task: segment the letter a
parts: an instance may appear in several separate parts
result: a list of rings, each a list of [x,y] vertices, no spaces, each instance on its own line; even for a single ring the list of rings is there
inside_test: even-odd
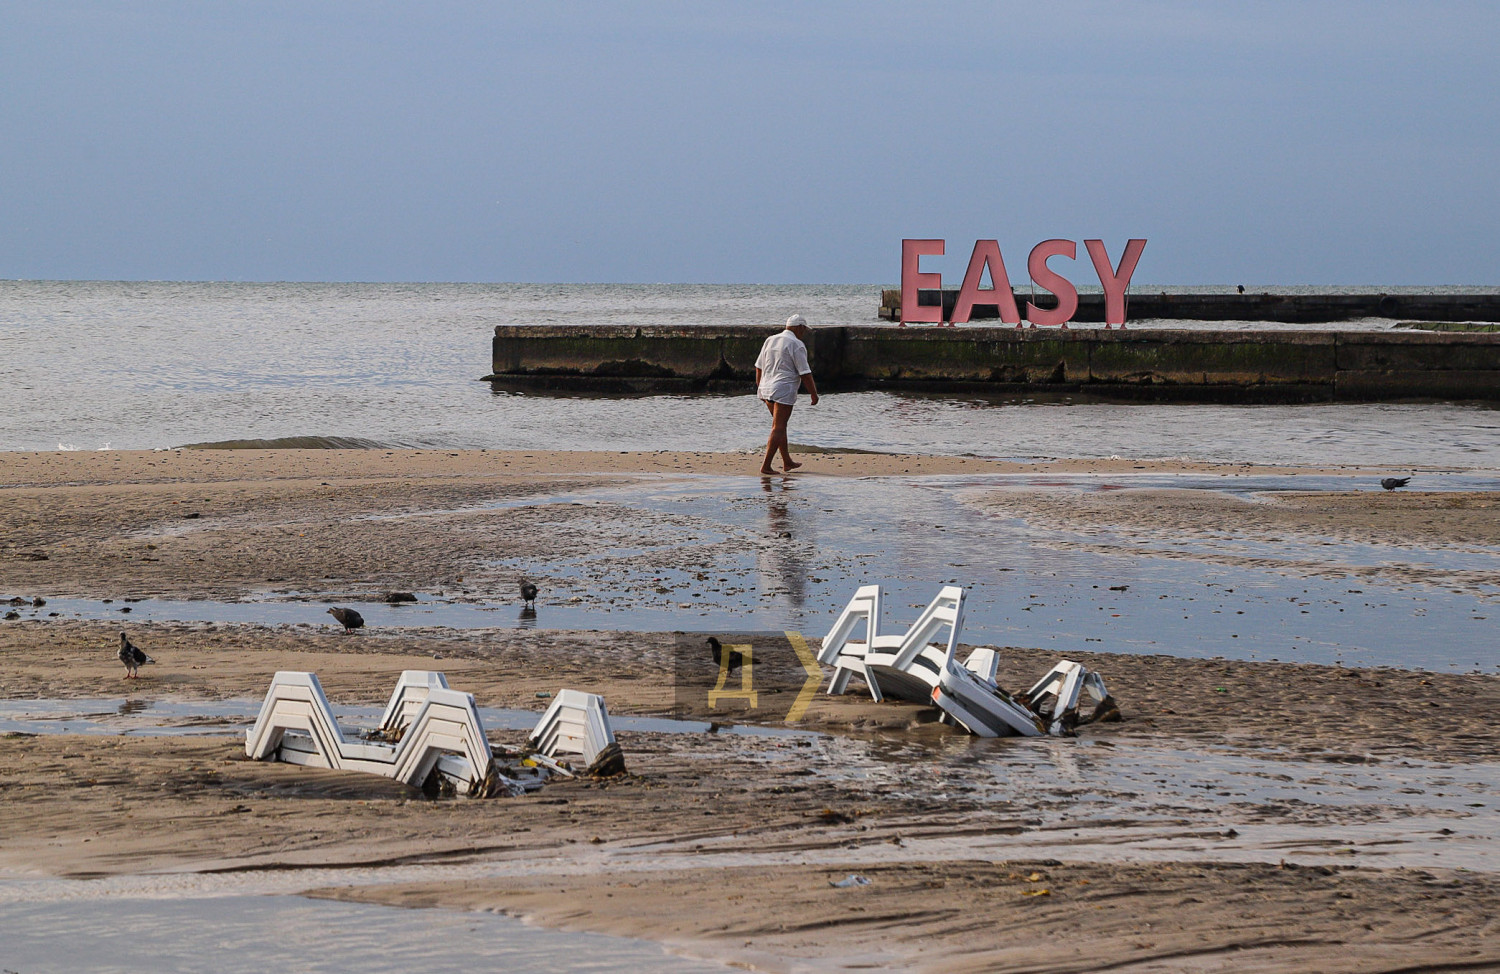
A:
[[[1133,238],[1128,241],[1117,269],[1112,269],[1103,241],[1098,239],[1086,239],[1085,244],[1099,277],[1105,296],[1105,321],[1107,325],[1125,325],[1125,295],[1141,254],[1147,241],[1142,238]]]
[[[998,306],[1001,320],[1008,324],[1019,324],[1020,318],[1013,292],[998,244],[996,240],[978,240],[974,247],[963,284],[952,314],[952,324],[960,324],[969,322],[974,304],[994,304]],[[983,289],[979,287],[986,265],[989,268],[993,289]]]

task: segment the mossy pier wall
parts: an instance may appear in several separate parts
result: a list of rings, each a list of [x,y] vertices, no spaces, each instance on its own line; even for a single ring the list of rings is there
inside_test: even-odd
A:
[[[813,329],[808,342],[815,377],[823,390],[870,388],[972,394],[1089,394],[1123,399],[1222,402],[1372,401],[1417,398],[1500,401],[1500,334],[1405,331],[1223,331],[1151,329],[857,326]],[[747,391],[761,344],[774,328],[580,326],[499,326],[495,329],[491,381],[504,388],[615,393]]]
[[[1126,296],[1127,320],[1261,321],[1298,324],[1314,324],[1365,318],[1386,318],[1417,321],[1500,321],[1500,293],[1442,294],[1304,294],[1246,293],[1212,294],[1153,292],[1139,287]],[[1072,320],[1081,323],[1105,322],[1105,301],[1102,293],[1081,293]],[[943,320],[949,320],[959,294],[955,289],[924,289],[917,291],[920,306],[943,305]],[[1045,291],[1034,293],[1028,288],[1012,288],[1017,307],[1023,310],[1029,300],[1046,309],[1057,308],[1057,297]],[[901,313],[901,289],[884,289],[877,315],[884,320],[898,321]],[[973,320],[996,320],[1000,313],[994,304],[974,306]]]

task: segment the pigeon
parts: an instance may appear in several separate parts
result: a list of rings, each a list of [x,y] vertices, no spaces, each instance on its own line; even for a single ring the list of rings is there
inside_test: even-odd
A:
[[[327,610],[328,614],[332,615],[343,626],[346,633],[364,627],[364,619],[356,610],[347,608],[335,607]]]
[[[538,593],[538,589],[536,585],[530,581],[522,580],[520,583],[520,592],[524,602],[533,605]]]
[[[724,658],[724,649],[720,641],[717,637],[710,636],[706,641],[711,651],[715,664],[723,668],[726,664]],[[743,653],[731,649],[728,653],[727,668],[728,673],[732,673],[743,665]]]
[[[120,631],[120,647],[117,656],[127,669],[126,679],[138,678],[138,668],[142,665],[155,663],[154,659],[150,657],[130,641],[126,632]]]
[[[1384,490],[1389,491],[1393,491],[1404,486],[1410,481],[1411,477],[1400,478],[1388,477],[1383,479],[1379,482]]]

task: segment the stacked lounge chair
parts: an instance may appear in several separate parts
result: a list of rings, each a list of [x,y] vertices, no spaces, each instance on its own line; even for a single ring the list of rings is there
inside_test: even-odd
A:
[[[254,726],[247,732],[246,755],[257,760],[271,758],[300,765],[380,774],[421,788],[434,773],[457,787],[473,794],[492,773],[493,758],[472,695],[450,689],[443,674],[427,671],[404,671],[382,718],[382,731],[387,740],[365,739],[340,727],[315,673],[280,670],[274,676]]]
[[[561,688],[528,739],[528,748],[553,761],[574,757],[581,761],[586,774],[605,776],[624,772],[623,754],[614,737],[602,695]]]
[[[509,765],[495,760],[472,696],[451,689],[441,672],[404,670],[381,718],[379,730],[367,735],[340,727],[315,673],[282,671],[275,674],[254,726],[246,734],[246,754],[253,759],[273,759],[304,766],[365,772],[390,777],[417,787],[436,786],[441,792],[460,791],[471,796],[516,795],[541,787],[549,773],[576,774],[563,761],[580,757],[588,775],[610,775],[624,772],[624,756],[614,737],[602,696],[561,689],[527,740],[530,754],[511,754]]]

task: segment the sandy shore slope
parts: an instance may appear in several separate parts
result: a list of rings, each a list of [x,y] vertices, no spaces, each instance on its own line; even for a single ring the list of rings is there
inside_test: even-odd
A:
[[[1127,717],[1045,745],[972,741],[934,723],[930,708],[819,695],[800,726],[827,736],[812,738],[622,732],[630,773],[616,780],[561,782],[523,800],[430,800],[383,779],[245,761],[241,742],[227,736],[0,735],[0,866],[12,875],[145,876],[181,872],[250,877],[332,865],[350,878],[308,877],[323,895],[406,905],[515,912],[554,925],[656,938],[689,953],[776,971],[870,965],[926,970],[1325,971],[1500,970],[1500,872],[1441,852],[1450,840],[1493,862],[1490,796],[1450,801],[1441,782],[1500,781],[1500,677],[1097,654],[1082,660],[1105,674]],[[570,455],[355,451],[176,453],[0,454],[0,595],[240,595],[273,585],[355,593],[422,586],[510,584],[483,574],[488,551],[607,543],[608,527],[545,503],[557,491],[643,474],[744,473],[754,458],[705,455]],[[342,635],[322,627],[156,623],[131,628],[159,663],[132,687],[113,656],[116,624],[42,618],[0,623],[0,697],[32,698],[139,699],[258,699],[275,669],[316,670],[335,703],[381,704],[402,668],[438,668],[482,705],[541,709],[537,694],[566,685],[605,693],[616,715],[665,713],[682,640],[670,634],[407,630]],[[1246,513],[1200,497],[1126,500],[1032,514],[1126,525],[1160,517],[1203,528],[1243,514],[1247,531],[1289,531],[1337,518],[1349,538],[1378,536],[1419,543],[1493,544],[1493,497],[1477,493],[1436,511],[1416,494],[1299,498]],[[1251,767],[1269,790],[1193,803],[1152,764],[1168,753]],[[835,455],[808,459],[814,476],[1004,471],[981,461]],[[1053,657],[1021,646],[1005,652],[1001,683],[1027,684]],[[1345,774],[1408,776],[1412,795],[1358,783],[1327,801]],[[1116,777],[1062,774],[1077,762],[1141,772]],[[1309,800],[1274,797],[1278,774],[1306,790]],[[853,873],[871,880],[865,887],[830,886]],[[495,742],[517,744],[522,733],[497,731]]]

